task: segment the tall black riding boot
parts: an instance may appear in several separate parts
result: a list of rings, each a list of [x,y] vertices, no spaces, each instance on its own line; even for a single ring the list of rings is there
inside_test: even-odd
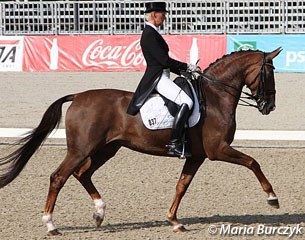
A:
[[[187,121],[190,114],[190,110],[187,104],[182,104],[177,114],[176,115],[174,120],[170,142],[166,147],[168,147],[168,154],[180,157],[180,158],[191,157],[191,153],[189,148],[187,144],[182,139],[183,136],[185,131],[185,127],[186,121]]]

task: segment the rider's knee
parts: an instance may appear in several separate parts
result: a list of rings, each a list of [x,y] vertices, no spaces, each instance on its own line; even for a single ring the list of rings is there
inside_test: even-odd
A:
[[[186,98],[184,102],[184,103],[188,105],[190,111],[193,107],[193,103],[194,104],[191,98]]]

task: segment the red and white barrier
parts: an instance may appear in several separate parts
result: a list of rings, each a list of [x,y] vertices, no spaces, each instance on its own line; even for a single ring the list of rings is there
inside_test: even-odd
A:
[[[140,42],[140,35],[117,35],[113,36],[107,35],[81,35],[79,36],[28,36],[24,37],[24,46],[23,71],[29,72],[36,71],[143,71],[146,64],[141,51]],[[226,52],[226,36],[222,35],[208,35],[204,36],[196,35],[166,35],[165,37],[170,49],[170,56],[176,59],[186,62],[190,62],[190,56],[191,48],[194,50],[194,41],[198,47],[195,48],[196,52],[191,53],[199,56],[200,60],[199,65],[203,68],[207,67],[210,63],[223,56]]]

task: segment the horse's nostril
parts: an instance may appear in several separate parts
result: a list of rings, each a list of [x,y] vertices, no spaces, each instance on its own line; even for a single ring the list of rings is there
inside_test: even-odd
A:
[[[269,105],[269,109],[270,111],[274,111],[276,108],[276,106],[272,104],[273,105]]]

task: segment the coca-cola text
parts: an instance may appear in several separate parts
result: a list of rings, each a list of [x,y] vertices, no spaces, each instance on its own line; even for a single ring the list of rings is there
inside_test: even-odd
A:
[[[82,61],[85,66],[105,66],[112,68],[130,68],[141,65],[146,65],[141,49],[140,45],[139,40],[134,41],[128,46],[121,46],[115,45],[117,46],[104,45],[104,40],[100,39],[91,43],[84,52],[82,57]]]

